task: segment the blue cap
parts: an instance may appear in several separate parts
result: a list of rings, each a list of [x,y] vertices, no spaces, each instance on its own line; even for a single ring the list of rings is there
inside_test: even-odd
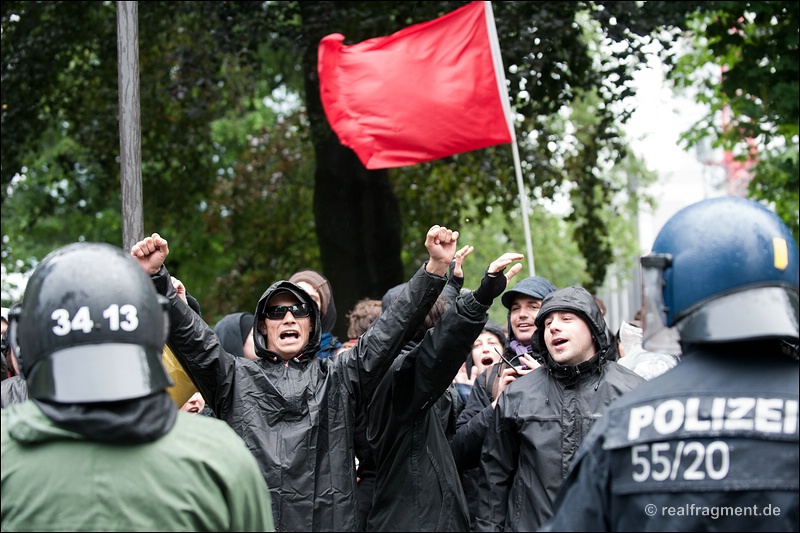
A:
[[[502,303],[506,308],[510,310],[512,304],[517,295],[525,295],[543,300],[549,293],[555,291],[556,287],[547,279],[539,276],[533,276],[520,280],[513,288],[506,291],[501,298]]]

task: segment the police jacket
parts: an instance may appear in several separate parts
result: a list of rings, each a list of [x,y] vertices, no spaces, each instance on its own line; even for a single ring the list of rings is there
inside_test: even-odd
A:
[[[179,411],[165,392],[141,399],[101,404],[62,404],[56,407],[34,399],[2,409],[2,531],[274,531],[268,489],[252,456],[235,433],[221,421]]]
[[[434,328],[429,329],[421,342],[397,358],[383,378],[368,407],[368,439],[373,449],[377,467],[374,499],[367,526],[368,531],[469,531],[469,524],[466,503],[437,403],[450,386],[475,338],[480,334],[487,319],[488,306],[478,303],[470,291],[457,299],[442,316]]]
[[[327,359],[317,357],[321,329],[318,307],[312,304],[311,324],[315,325],[309,342],[299,355],[286,362],[267,349],[264,337],[255,339],[258,362],[233,356],[222,349],[214,332],[174,294],[166,268],[153,276],[157,289],[170,298],[170,342],[182,363],[218,417],[226,421],[242,438],[255,457],[270,488],[276,531],[360,531],[357,507],[354,443],[355,415],[363,402],[370,398],[378,382],[402,348],[420,326],[445,284],[447,278],[426,273],[423,265],[412,278],[389,310],[381,315],[351,350]],[[261,296],[257,310],[261,309],[276,290],[287,289],[310,298],[301,288],[286,280],[272,285]],[[256,326],[254,336],[262,335]]]
[[[727,343],[711,348],[689,347],[676,367],[616,401],[590,432],[558,497],[555,515],[546,530],[643,531],[798,531],[800,524],[798,414],[799,362],[753,342],[743,349]]]
[[[484,441],[481,456],[480,499],[476,528],[480,531],[536,531],[552,514],[552,505],[580,444],[595,421],[601,417],[609,404],[624,393],[638,386],[645,379],[616,363],[605,359],[609,344],[603,317],[586,290],[571,292],[562,289],[559,302],[552,292],[548,297],[549,305],[541,309],[540,314],[566,306],[584,317],[599,346],[599,352],[594,357],[577,366],[565,366],[555,363],[545,350],[545,365],[535,371],[519,377],[503,391],[494,410],[492,423]]]

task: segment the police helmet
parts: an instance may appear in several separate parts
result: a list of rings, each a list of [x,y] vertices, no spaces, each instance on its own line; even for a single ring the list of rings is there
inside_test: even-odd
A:
[[[37,266],[27,283],[21,306],[10,315],[13,347],[25,361],[25,376],[31,398],[59,403],[88,403],[127,400],[146,396],[165,389],[172,383],[162,363],[162,352],[169,326],[166,298],[157,294],[151,280],[133,258],[117,247],[103,243],[74,243],[52,252]]]
[[[757,202],[738,197],[729,196],[700,201],[681,210],[668,220],[655,239],[651,253],[641,258],[644,307],[644,347],[650,350],[669,337],[668,330],[678,335],[682,343],[706,343],[756,339],[780,339],[796,343],[798,339],[798,249],[790,230],[773,212]]]

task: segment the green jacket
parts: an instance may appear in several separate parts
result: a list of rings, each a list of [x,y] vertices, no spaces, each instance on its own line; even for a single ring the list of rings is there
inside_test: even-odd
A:
[[[2,531],[274,531],[269,491],[254,458],[242,441],[223,421],[179,411],[175,425],[162,437],[149,443],[129,445],[92,442],[79,434],[57,427],[32,400],[2,410],[1,519]]]

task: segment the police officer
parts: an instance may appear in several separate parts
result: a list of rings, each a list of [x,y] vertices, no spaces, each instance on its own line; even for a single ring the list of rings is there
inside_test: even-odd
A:
[[[644,342],[663,350],[675,334],[684,354],[678,366],[617,400],[587,436],[575,464],[557,499],[555,515],[543,530],[667,531],[798,530],[800,506],[798,488],[798,395],[800,368],[798,364],[798,249],[789,230],[773,212],[755,202],[734,196],[701,201],[676,213],[658,234],[651,253],[641,259],[645,306]]]
[[[50,253],[30,276],[21,306],[10,309],[10,341],[22,359],[31,399],[2,409],[2,462],[1,466],[2,531],[274,531],[269,491],[252,454],[235,432],[222,421],[178,411],[165,388],[172,384],[161,360],[168,327],[167,302],[158,296],[151,281],[131,256],[111,245],[102,243],[75,243]]]

